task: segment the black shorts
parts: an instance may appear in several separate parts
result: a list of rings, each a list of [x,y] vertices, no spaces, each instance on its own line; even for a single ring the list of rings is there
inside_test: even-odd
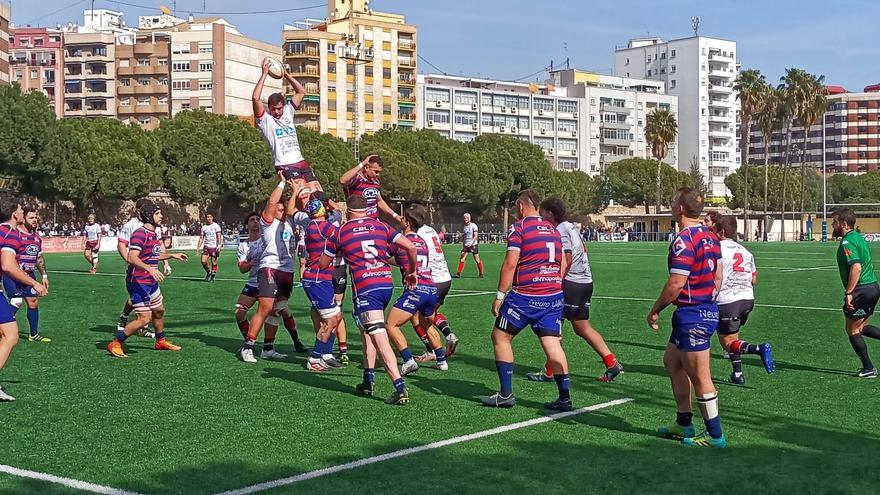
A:
[[[479,253],[479,245],[475,243],[476,244],[474,244],[470,246],[463,246],[461,252],[466,254],[469,253],[474,255],[478,255]]]
[[[563,280],[562,288],[564,301],[563,318],[572,321],[576,321],[589,320],[590,312],[590,307],[593,290],[593,283],[580,283],[567,280]]]
[[[344,294],[346,290],[347,286],[347,279],[348,273],[346,265],[342,265],[334,267],[333,278],[334,294],[339,295]]]
[[[717,331],[718,335],[730,335],[739,332],[741,327],[746,324],[748,317],[754,306],[754,299],[736,301],[726,304],[718,305],[719,311],[719,323]]]
[[[451,288],[451,280],[449,281],[435,283],[438,292],[437,299],[438,303],[437,306],[438,308],[443,305],[448,294]]]
[[[255,298],[259,297],[260,290],[258,286],[254,286],[247,283],[242,290],[241,295],[248,297]]]
[[[861,319],[869,317],[874,313],[877,304],[880,297],[880,285],[875,283],[857,286],[853,291],[853,304],[854,308],[851,310],[846,308],[846,304],[844,300],[843,311],[846,317],[852,319]]]
[[[285,171],[289,169],[295,169],[299,174],[299,176],[307,182],[312,182],[317,180],[310,165],[305,159],[301,161],[293,164],[275,166],[276,171]]]

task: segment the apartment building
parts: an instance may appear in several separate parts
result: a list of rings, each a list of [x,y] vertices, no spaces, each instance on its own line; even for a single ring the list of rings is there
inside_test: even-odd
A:
[[[170,87],[171,34],[166,31],[142,31],[135,36],[133,44],[117,44],[115,55],[116,65],[117,117],[122,121],[140,125],[144,129],[151,130],[158,127],[160,119],[171,115]]]
[[[366,0],[329,0],[328,15],[324,20],[309,19],[285,26],[282,35],[285,63],[293,75],[303,83],[307,92],[305,103],[296,116],[297,123],[317,131],[334,135],[347,140],[385,128],[397,127],[414,128],[416,121],[417,28],[406,23],[405,16],[373,11]]]
[[[506,134],[539,146],[554,167],[561,170],[577,170],[594,175],[602,172],[606,166],[620,159],[631,157],[647,157],[643,123],[645,113],[657,106],[667,106],[674,112],[676,108],[676,98],[663,94],[663,84],[656,81],[635,80],[575,70],[553,72],[547,84],[530,84],[456,76],[428,74],[418,76],[417,95],[418,104],[417,127],[435,130],[445,137],[467,142],[482,134]],[[677,151],[674,143],[667,159],[674,163]]]
[[[64,39],[64,117],[116,117],[116,103],[115,38],[114,33],[69,31],[63,33]]]
[[[188,20],[171,28],[170,78],[171,82],[171,115],[183,110],[199,108],[219,114],[245,116],[252,115],[251,93],[261,74],[262,61],[267,55],[281,59],[281,48],[243,36],[234,25],[219,17]],[[282,82],[268,77],[264,89],[264,97],[272,93],[282,91]]]
[[[11,34],[11,55],[9,59],[10,69],[10,82],[15,82],[21,85],[23,91],[41,91],[48,97],[49,103],[57,117],[62,117],[64,109],[63,97],[64,93],[63,88],[64,79],[63,66],[63,44],[62,31],[44,28],[14,28]]]
[[[678,96],[679,153],[678,168],[685,171],[689,170],[692,162],[696,162],[708,183],[710,196],[720,198],[729,194],[723,180],[739,166],[737,122],[738,101],[733,87],[739,68],[736,60],[737,42],[699,36],[666,41],[660,38],[642,38],[630,40],[626,47],[617,48],[615,55],[615,72],[618,76],[653,79],[665,82],[668,94]]]
[[[0,84],[9,84],[10,76],[9,68],[10,54],[10,44],[11,30],[10,26],[11,12],[11,5],[0,0]]]
[[[791,146],[788,151],[790,165],[799,166],[803,159],[808,166],[822,170],[823,149],[825,154],[825,166],[829,172],[856,174],[877,170],[880,163],[880,83],[863,88],[863,92],[850,92],[839,86],[828,86],[828,106],[824,116],[825,143],[823,147],[823,119],[809,129],[806,147],[804,151],[804,128],[796,121],[791,131]],[[772,135],[769,148],[769,161],[772,165],[785,163],[787,137],[784,130],[777,130]],[[765,148],[762,132],[754,125],[750,132],[749,163],[764,164]]]

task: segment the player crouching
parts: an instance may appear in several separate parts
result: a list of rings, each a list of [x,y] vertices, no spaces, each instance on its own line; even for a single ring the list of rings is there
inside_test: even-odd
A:
[[[108,344],[107,349],[114,357],[125,358],[123,344],[127,338],[152,322],[155,330],[155,349],[177,351],[181,348],[167,340],[164,333],[164,316],[165,310],[159,284],[165,277],[158,268],[158,262],[165,259],[174,259],[185,262],[189,259],[183,253],[165,254],[155,228],[163,223],[161,209],[151,201],[140,207],[139,216],[144,225],[133,232],[128,248],[127,287],[137,318],[127,324],[123,330],[117,331],[116,338]]]

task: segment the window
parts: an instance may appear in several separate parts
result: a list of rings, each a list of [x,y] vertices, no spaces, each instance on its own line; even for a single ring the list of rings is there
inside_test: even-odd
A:
[[[211,44],[203,43],[199,43],[198,50],[199,53],[211,53],[213,52],[213,48]]]
[[[149,58],[141,58],[137,59],[137,65],[142,67],[146,67],[150,66],[150,62]]]
[[[454,139],[463,142],[470,142],[477,138],[477,133],[460,132],[456,132]]]
[[[189,60],[184,62],[173,62],[172,65],[172,72],[185,72],[190,71],[190,64]]]
[[[674,58],[676,55],[676,50],[672,49],[674,50],[671,50],[670,54],[670,58]]]
[[[670,73],[675,73],[676,71],[676,65],[671,65],[670,69]]]
[[[145,86],[150,85],[150,79],[148,78],[138,78],[138,85],[143,86]]]
[[[569,152],[573,150],[577,150],[577,141],[569,139],[559,139],[557,145],[558,149],[561,151],[567,151]]]
[[[660,74],[664,74],[666,73],[666,69],[665,68],[661,68],[660,70]]]
[[[356,68],[354,64],[350,63],[346,64],[346,74],[349,75],[355,75],[355,72]]]
[[[30,72],[30,78],[32,79],[36,79],[38,76],[38,70],[36,69],[31,69]]]
[[[558,120],[558,130],[561,132],[571,132],[577,130],[577,121],[562,120]]]
[[[166,58],[160,58],[157,60],[158,66],[167,66],[168,64],[168,59]]]
[[[119,67],[125,68],[129,67],[129,59],[119,59],[117,62]]]
[[[676,88],[676,80],[670,80],[670,87],[671,89]]]
[[[666,52],[664,52],[660,54],[660,59],[665,59],[666,57]]]
[[[652,61],[651,55],[647,55],[646,62],[649,63]]]
[[[477,103],[477,96],[475,93],[465,92],[456,92],[454,101],[456,105],[473,105]]]
[[[96,47],[93,52],[94,57],[95,56],[105,56],[107,55],[107,51],[106,47]]]
[[[332,63],[328,64],[328,73],[332,74],[336,74],[337,72],[337,68],[336,63]]]
[[[390,79],[391,77],[391,69],[389,68],[383,68],[383,72],[382,75],[383,79]],[[401,78],[403,78],[402,75]]]
[[[213,83],[208,81],[200,81],[199,84],[199,90],[205,91],[214,89],[213,88]]]
[[[449,90],[443,90],[431,88],[427,88],[425,92],[425,103],[431,103],[438,102],[449,103],[450,99],[450,95]]]
[[[162,96],[158,98],[157,103],[161,105],[167,104],[167,96]]]
[[[625,65],[629,65],[630,61],[629,57],[628,59],[627,57],[625,60]]]
[[[477,122],[477,114],[468,112],[457,112],[455,115],[455,124],[464,125],[471,125]]]
[[[535,137],[533,144],[538,146],[544,150],[548,150],[553,148],[553,138]]]
[[[535,110],[553,111],[553,100],[539,98],[535,98],[533,102],[533,106]]]
[[[190,54],[190,43],[173,43],[171,49],[173,54]]]
[[[200,62],[199,65],[199,71],[202,72],[212,72],[213,68],[213,62]]]
[[[189,90],[189,82],[187,81],[175,80],[176,81],[172,81],[172,89],[175,90]]]
[[[558,100],[558,111],[560,112],[573,113],[577,112],[577,101]]]
[[[387,104],[383,105],[383,115],[391,115],[391,106],[390,104]]]
[[[328,92],[335,92],[337,91],[335,83],[328,83],[328,84],[327,88]]]
[[[168,78],[166,77],[161,77],[157,80],[160,85],[167,86],[168,84]]]
[[[484,94],[481,98],[481,102],[482,106],[486,106],[489,107],[493,106],[493,99],[492,95],[488,94]]]
[[[138,97],[137,100],[137,105],[140,106],[145,105],[149,105],[150,103],[150,97]]]
[[[442,110],[428,109],[426,112],[426,119],[435,123],[448,124],[450,119],[448,111]]]
[[[329,43],[327,49],[328,53],[333,54],[337,53],[336,52],[336,44],[334,43]]]
[[[554,127],[553,124],[553,120],[549,119],[542,119],[537,118],[533,121],[534,125],[533,127],[537,132],[543,131],[548,132],[552,132]]]
[[[120,100],[120,106],[129,106],[130,104],[130,100],[127,98],[123,98],[121,99]]]

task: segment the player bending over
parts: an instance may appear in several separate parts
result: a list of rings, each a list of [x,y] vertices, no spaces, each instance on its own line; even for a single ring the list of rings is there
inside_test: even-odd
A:
[[[143,223],[139,220],[138,215],[141,207],[146,204],[151,203],[151,201],[146,199],[140,199],[135,203],[135,207],[132,212],[130,220],[124,224],[118,233],[117,250],[120,256],[127,265],[128,255],[128,246],[132,235],[134,231],[143,226]],[[123,330],[128,323],[129,316],[133,309],[132,303],[130,297],[126,301],[117,323],[117,331]],[[155,335],[149,331],[148,326],[138,330],[138,335],[147,338],[154,338]]]
[[[544,405],[550,410],[567,411],[572,409],[569,387],[568,363],[561,342],[561,322],[563,306],[562,275],[566,270],[559,231],[550,223],[540,217],[538,210],[540,199],[536,191],[528,189],[518,193],[516,204],[518,221],[510,227],[507,243],[507,251],[499,278],[497,295],[491,309],[496,319],[492,335],[496,368],[500,379],[500,391],[482,400],[485,406],[510,408],[517,404],[512,389],[514,366],[512,343],[514,337],[528,325],[536,334],[551,366],[559,394],[557,400]]]
[[[741,386],[745,384],[742,365],[742,354],[754,354],[759,355],[767,373],[772,373],[776,367],[772,355],[772,348],[769,343],[751,344],[739,339],[739,329],[745,325],[750,314],[754,307],[754,286],[757,280],[757,271],[753,255],[744,247],[735,241],[736,235],[736,219],[730,215],[717,218],[713,223],[713,229],[720,240],[723,274],[722,284],[716,298],[720,313],[718,331],[719,340],[729,356],[733,370],[730,376],[730,382]]]
[[[559,198],[547,198],[540,204],[540,213],[543,218],[555,226],[560,233],[567,269],[563,273],[562,287],[564,299],[563,317],[570,321],[576,334],[582,338],[598,353],[606,368],[605,373],[596,380],[609,383],[623,372],[623,368],[605,342],[601,334],[592,327],[589,320],[591,300],[593,292],[593,281],[585,244],[578,228],[570,222],[565,221],[566,213],[565,204]],[[545,366],[545,373],[527,373],[528,379],[535,381],[553,381],[553,374],[549,361]]]
[[[478,226],[471,222],[471,217],[469,213],[465,213],[463,217],[464,225],[462,229],[462,247],[457,272],[455,277],[460,278],[465,266],[466,259],[468,254],[472,255],[477,265],[480,278],[483,278],[484,274],[483,264],[479,255]]]
[[[23,220],[23,214],[21,206],[17,199],[9,193],[0,193],[0,276],[8,276],[17,282],[31,287],[38,296],[44,296],[48,294],[48,289],[43,285],[22,271],[16,257],[20,242],[18,226]],[[13,349],[18,343],[18,328],[14,309],[5,297],[0,296],[0,371],[4,367]],[[0,402],[13,402],[15,398],[3,391],[0,386]]]
[[[722,271],[716,266],[721,262],[720,242],[716,235],[699,221],[704,203],[702,192],[684,186],[676,192],[672,205],[672,218],[682,229],[670,244],[668,260],[669,277],[647,317],[647,323],[654,330],[659,330],[659,314],[670,304],[677,306],[672,318],[672,331],[664,356],[664,364],[670,376],[677,407],[676,421],[669,426],[659,429],[658,433],[667,438],[681,438],[684,445],[707,447],[727,447],[727,441],[722,432],[717,393],[711,378],[710,359],[711,336],[718,328],[719,313],[714,294],[721,282]],[[696,394],[698,403],[707,431],[695,436],[691,398],[692,387]]]
[[[362,394],[371,395],[375,392],[375,361],[378,354],[394,386],[395,390],[387,400],[386,404],[405,404],[409,402],[409,395],[399,371],[396,359],[387,334],[384,311],[391,299],[393,288],[391,269],[388,260],[388,244],[396,244],[407,251],[410,261],[405,279],[407,288],[414,288],[417,282],[416,269],[416,249],[410,241],[386,224],[369,216],[367,200],[362,196],[348,196],[347,201],[348,221],[342,225],[330,239],[320,262],[321,269],[329,269],[338,253],[343,255],[350,270],[355,292],[354,298],[355,316],[364,339],[364,364],[363,381],[355,389]]]
[[[93,274],[97,273],[99,257],[100,243],[103,233],[101,225],[96,223],[96,218],[94,214],[89,214],[87,218],[87,224],[84,228],[82,234],[85,245],[83,253],[85,259],[89,262],[90,266],[89,273]]]
[[[856,373],[859,378],[877,378],[877,371],[870,358],[864,336],[880,340],[880,328],[867,324],[880,298],[880,287],[874,270],[872,257],[869,246],[862,235],[854,229],[857,220],[853,210],[845,208],[833,212],[833,236],[841,238],[837,253],[837,262],[842,282],[845,288],[843,310],[845,318],[845,328],[850,342],[863,367]]]
[[[206,215],[206,223],[202,226],[200,235],[196,250],[201,256],[201,264],[206,273],[204,281],[215,281],[218,265],[218,261],[222,247],[222,229],[214,220],[214,216],[210,213]]]
[[[139,212],[139,218],[144,225],[133,232],[128,248],[128,267],[126,280],[133,307],[138,317],[133,321],[129,322],[123,330],[117,331],[116,338],[108,344],[107,349],[112,356],[119,358],[127,358],[122,345],[127,338],[152,322],[155,329],[155,350],[179,351],[181,347],[173,344],[165,338],[164,325],[164,317],[165,311],[162,294],[159,285],[165,277],[158,269],[158,261],[165,259],[174,259],[185,263],[188,259],[184,253],[164,253],[155,229],[162,224],[162,213],[160,208],[151,202],[142,206]]]
[[[20,269],[32,279],[36,280],[35,272],[39,269],[41,276],[41,282],[48,291],[49,282],[42,250],[42,240],[37,231],[39,220],[35,208],[27,207],[23,211],[23,222],[18,226],[20,239],[16,255]],[[3,278],[3,285],[4,291],[16,313],[23,303],[27,303],[27,318],[30,330],[28,340],[33,342],[50,343],[51,339],[42,336],[39,332],[39,314],[38,299],[39,295],[31,285],[20,282],[5,274]]]

